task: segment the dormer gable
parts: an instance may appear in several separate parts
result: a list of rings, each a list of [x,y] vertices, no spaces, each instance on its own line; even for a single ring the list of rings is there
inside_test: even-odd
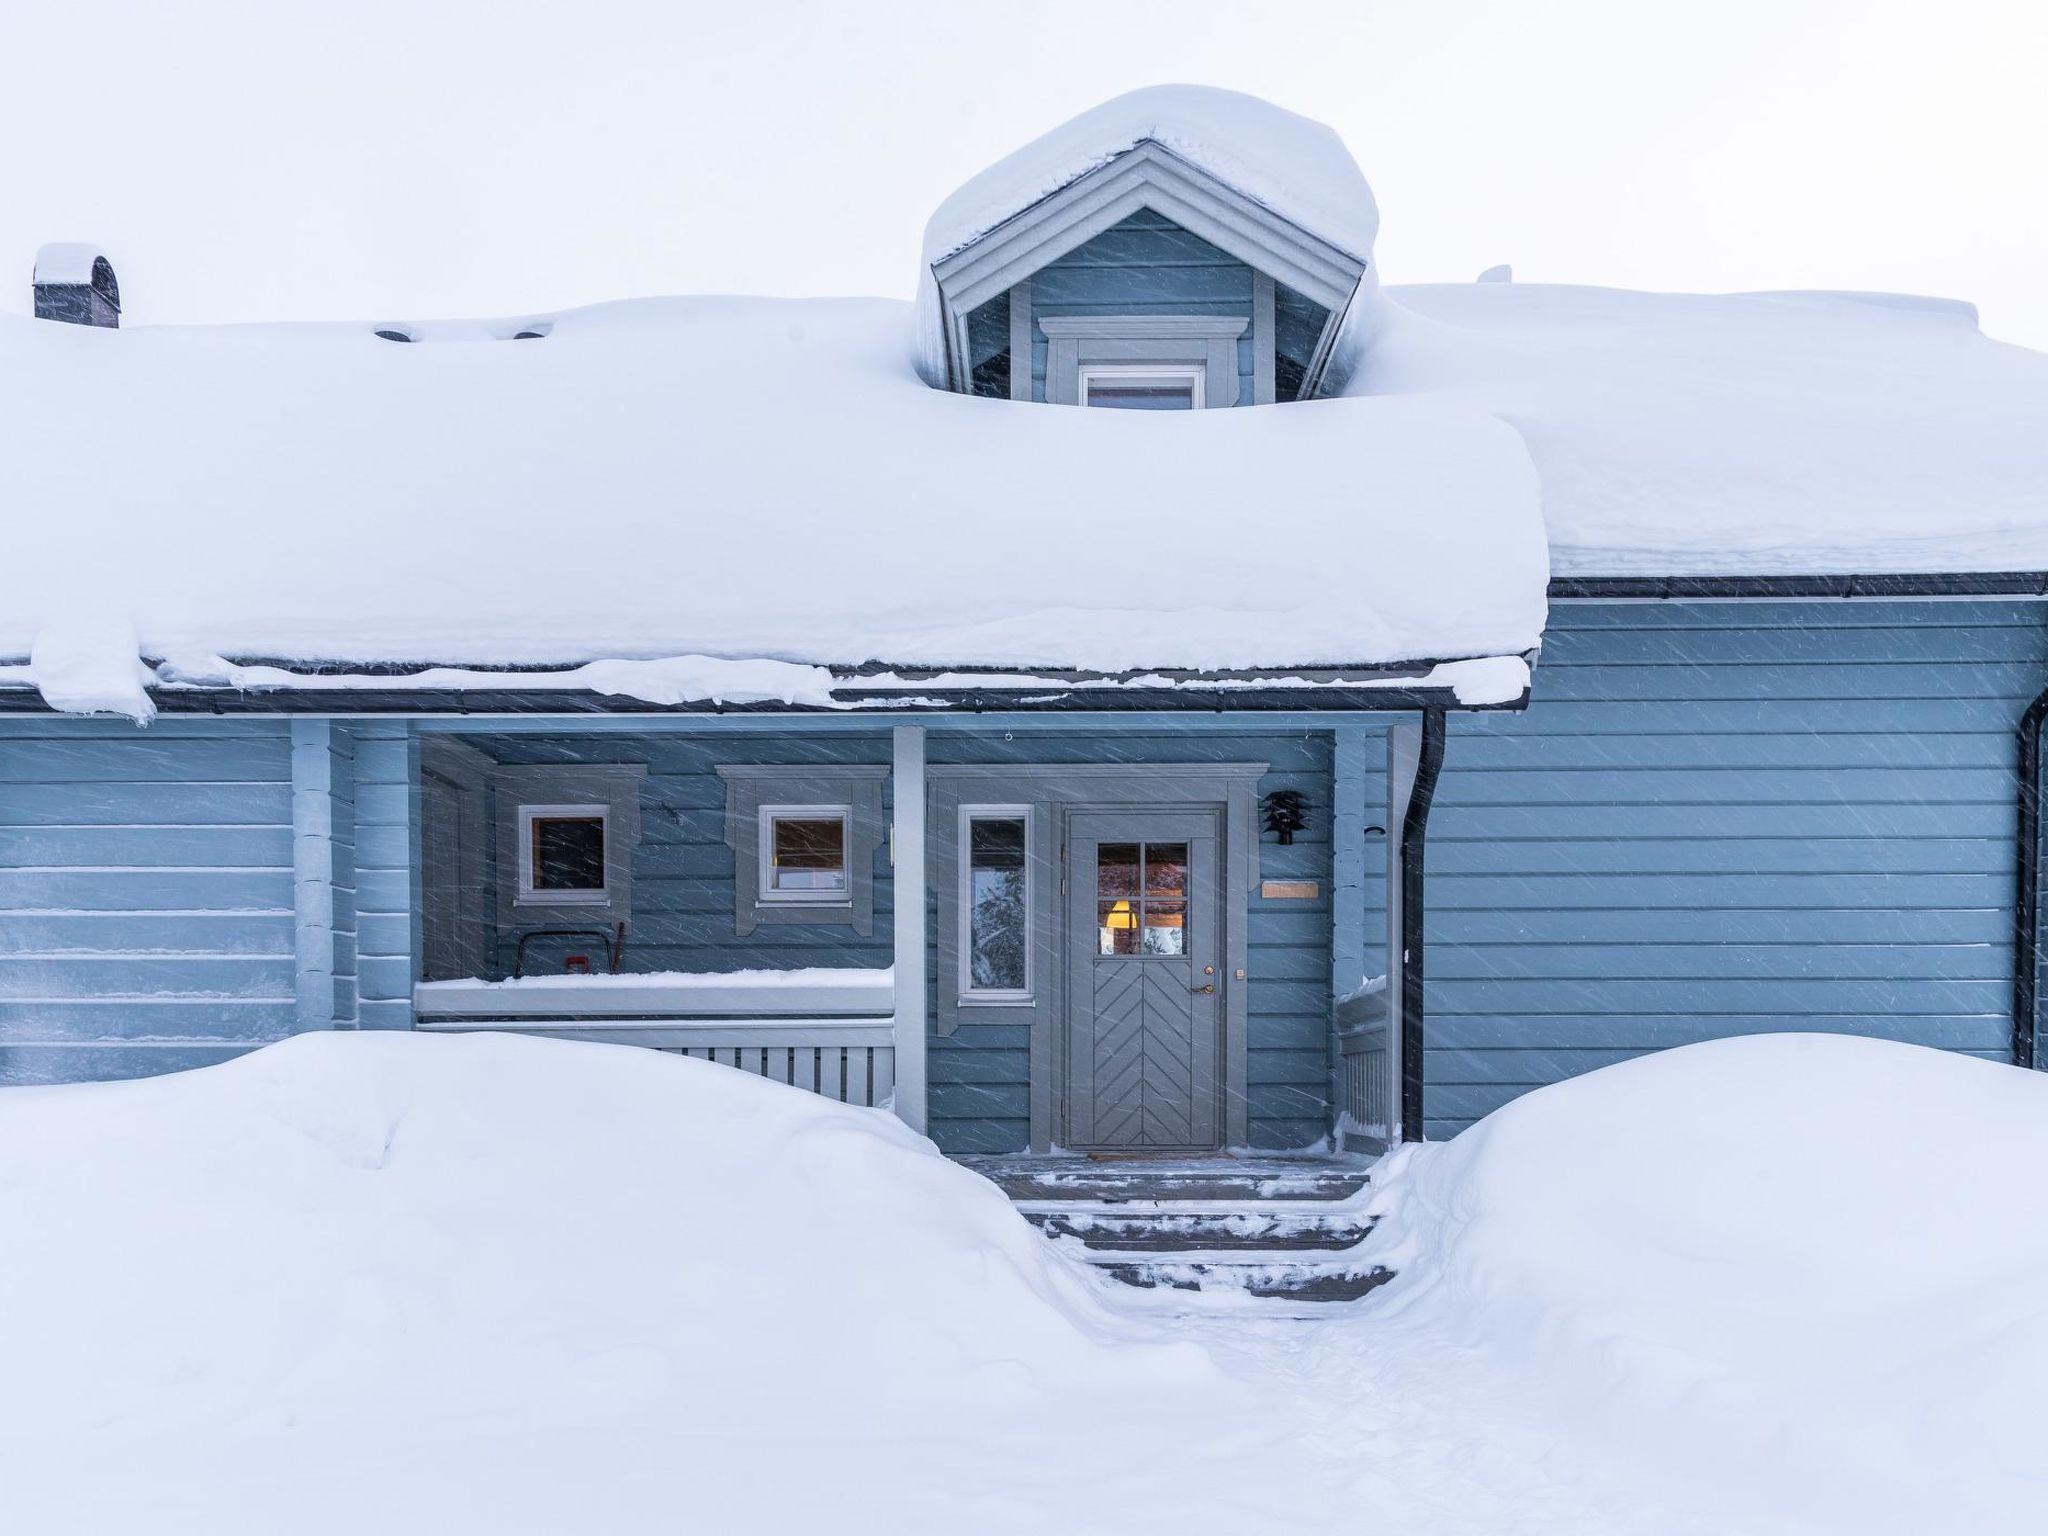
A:
[[[934,387],[1043,402],[1187,409],[1309,398],[1340,389],[1353,349],[1341,343],[1377,287],[1370,256],[1377,218],[1368,187],[1333,132],[1253,98],[1196,87],[1161,87],[1108,102],[1006,158],[948,199],[928,228],[920,297],[923,371]]]

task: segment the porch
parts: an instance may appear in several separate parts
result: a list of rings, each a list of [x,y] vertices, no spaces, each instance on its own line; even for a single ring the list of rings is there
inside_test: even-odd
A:
[[[1417,723],[1328,716],[1132,716],[1090,719],[992,715],[913,723],[745,718],[415,720],[390,742],[403,752],[413,924],[409,1023],[425,1031],[499,1030],[632,1045],[696,1057],[859,1105],[888,1108],[955,1156],[1050,1155],[1057,1148],[1179,1156],[1378,1150],[1399,1132],[1397,990],[1370,988],[1400,922],[1399,828],[1420,755]]]

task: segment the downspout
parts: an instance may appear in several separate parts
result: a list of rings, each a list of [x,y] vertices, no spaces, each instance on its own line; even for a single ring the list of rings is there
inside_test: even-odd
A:
[[[1423,1141],[1424,1111],[1424,1024],[1425,840],[1428,817],[1445,754],[1447,733],[1446,715],[1442,707],[1424,710],[1416,773],[1401,828],[1401,1134],[1404,1142]]]
[[[2030,1069],[2036,1065],[2037,992],[2040,958],[2041,805],[2044,723],[2048,723],[2048,689],[2042,690],[2023,713],[2019,726],[2018,815],[2018,870],[2015,915],[2015,965],[2011,1050],[2014,1064]]]

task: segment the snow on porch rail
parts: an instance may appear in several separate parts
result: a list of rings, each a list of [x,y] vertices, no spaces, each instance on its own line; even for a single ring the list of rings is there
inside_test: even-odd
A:
[[[418,983],[414,1000],[418,1029],[437,1032],[498,1031],[640,1046],[730,1066],[858,1106],[887,1107],[894,1092],[895,1067],[892,972],[885,970],[806,970],[705,974],[672,973],[528,978],[506,982],[465,980]]]

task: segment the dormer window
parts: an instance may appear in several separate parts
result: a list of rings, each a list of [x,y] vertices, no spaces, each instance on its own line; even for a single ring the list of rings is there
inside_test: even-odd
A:
[[[1079,368],[1079,403],[1088,407],[1154,411],[1182,411],[1203,409],[1206,369],[1194,367],[1158,367],[1143,365],[1087,365]]]
[[[1240,341],[1250,322],[1246,315],[1041,315],[1037,323],[1048,340],[1043,398],[1049,403],[1141,410],[1198,410],[1236,405],[1240,398]]]

